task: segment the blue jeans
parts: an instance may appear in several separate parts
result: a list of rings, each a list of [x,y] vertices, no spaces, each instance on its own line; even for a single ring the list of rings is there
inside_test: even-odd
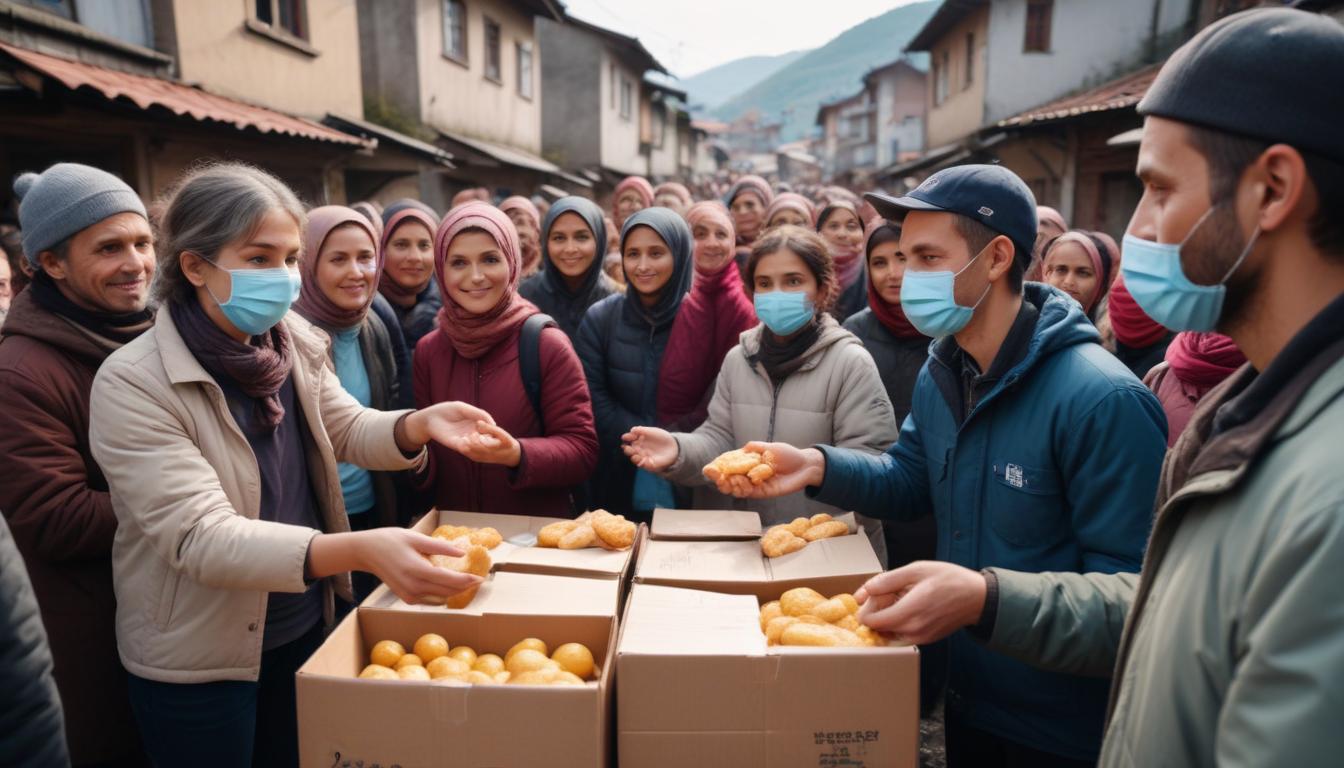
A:
[[[320,623],[294,642],[263,652],[259,681],[223,681],[193,684],[180,684],[152,681],[130,674],[129,687],[131,704],[146,751],[155,766],[162,768],[193,766],[201,768],[245,768],[249,766],[298,766],[295,672],[321,643],[324,634]]]

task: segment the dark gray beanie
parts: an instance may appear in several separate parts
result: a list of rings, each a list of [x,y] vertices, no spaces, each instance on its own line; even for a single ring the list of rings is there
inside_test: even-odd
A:
[[[1316,13],[1286,8],[1268,8],[1238,12],[1211,24],[1177,50],[1165,64],[1137,108],[1140,115],[1152,115],[1276,143],[1282,143],[1344,163],[1344,142],[1340,138],[1344,119],[1344,25]]]
[[[126,212],[136,213],[148,219],[143,203],[134,190],[119,178],[101,169],[74,163],[58,163],[41,174],[23,173],[14,180],[13,188],[20,201],[19,214],[24,254],[34,269],[39,268],[38,256],[86,228],[113,215]]]

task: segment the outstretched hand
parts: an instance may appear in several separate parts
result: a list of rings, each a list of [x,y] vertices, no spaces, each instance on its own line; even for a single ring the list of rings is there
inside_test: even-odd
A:
[[[469,404],[455,401],[449,401],[435,404],[411,413],[405,418],[405,431],[407,439],[417,448],[432,440],[458,451],[462,440],[476,434],[478,422],[484,422],[493,426],[494,421],[488,412]]]
[[[654,472],[660,472],[672,466],[678,458],[679,448],[675,438],[668,431],[659,428],[638,426],[622,436],[623,450],[635,466]]]
[[[516,467],[521,463],[522,456],[520,443],[506,431],[490,422],[478,421],[473,432],[457,437],[454,443],[447,445],[467,458],[479,463]]]
[[[774,475],[759,485],[753,484],[750,479],[743,475],[718,476],[712,469],[706,472],[706,477],[715,483],[721,493],[741,498],[756,499],[766,499],[775,498],[799,492],[810,486],[819,485],[824,477],[825,463],[824,456],[814,448],[800,449],[786,443],[766,443],[752,441],[745,446],[743,450],[762,454],[764,461],[773,467]]]

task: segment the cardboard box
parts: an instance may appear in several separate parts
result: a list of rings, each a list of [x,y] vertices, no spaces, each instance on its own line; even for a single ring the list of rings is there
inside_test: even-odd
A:
[[[569,550],[535,547],[537,533],[543,526],[562,520],[557,518],[431,510],[412,529],[430,535],[439,525],[448,524],[472,527],[495,527],[505,540],[490,552],[495,571],[623,580],[628,582],[635,553],[644,534],[642,527],[637,535],[635,545],[625,551],[611,551],[599,548]]]
[[[305,768],[357,765],[411,768],[509,766],[513,767],[584,768],[610,765],[611,701],[617,620],[609,616],[521,615],[379,611],[361,607],[349,614],[296,674],[300,763]],[[452,646],[468,645],[480,652],[503,653],[521,639],[537,636],[553,648],[565,642],[581,642],[591,649],[601,668],[600,680],[584,686],[541,686],[471,685],[443,682],[363,680],[357,678],[375,642],[393,638],[408,648],[425,632],[441,633]]]
[[[523,573],[495,572],[482,584],[472,602],[462,609],[450,609],[440,605],[406,604],[385,585],[378,586],[361,606],[373,612],[382,610],[436,613],[497,614],[536,614],[618,616],[620,611],[621,583],[614,579],[574,578]]]
[[[621,768],[676,768],[692,765],[702,768],[819,768],[838,765],[850,768],[913,768],[917,765],[919,736],[918,653],[914,647],[845,648],[768,647],[759,627],[759,603],[755,597],[636,584],[632,588],[617,650],[618,751]]]
[[[643,542],[634,575],[634,583],[753,595],[766,601],[792,587],[810,586],[828,595],[854,591],[882,569],[869,540],[862,532],[813,542],[800,551],[776,558],[767,558],[761,552],[759,539],[763,530],[758,515],[752,511],[656,510],[647,540]],[[836,517],[847,522],[853,532],[858,530],[852,514]]]

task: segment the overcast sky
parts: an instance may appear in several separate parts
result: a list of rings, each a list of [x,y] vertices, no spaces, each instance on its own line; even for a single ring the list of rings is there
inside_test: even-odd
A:
[[[721,0],[563,0],[568,12],[576,17],[640,39],[647,49],[676,76],[686,77],[731,60],[751,55],[775,55],[795,50],[818,47],[850,27],[912,0]]]

